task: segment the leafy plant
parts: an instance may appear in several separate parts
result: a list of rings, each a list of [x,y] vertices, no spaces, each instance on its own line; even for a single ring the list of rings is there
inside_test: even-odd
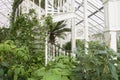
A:
[[[88,50],[93,51],[93,54],[95,50],[105,50],[105,47],[108,47],[104,44],[106,43],[102,43],[98,41],[90,41],[88,42],[89,48]],[[86,43],[82,40],[76,40],[76,46],[77,50],[82,50],[83,52],[84,48],[84,43]],[[63,45],[63,48],[66,50],[71,50],[71,41],[68,42]]]
[[[78,49],[82,49],[83,51],[84,47],[84,41],[82,40],[76,40],[76,48]],[[71,41],[68,42],[63,45],[63,48],[66,50],[71,50]]]
[[[19,47],[23,46],[26,47],[27,45],[27,50],[29,54],[29,59],[26,61],[23,60],[28,58],[23,54],[21,53],[25,53],[23,52],[26,51],[26,48],[19,48],[18,51],[15,52],[21,55],[18,55],[22,57],[21,59],[20,57],[20,59],[13,55],[10,55],[11,59],[9,58],[7,58],[11,60],[7,60],[6,58],[6,62],[7,61],[13,62],[10,64],[12,65],[7,68],[7,70],[8,71],[4,74],[6,75],[7,74],[7,78],[5,80],[9,79],[8,78],[12,80],[14,79],[15,80],[27,80],[28,77],[30,77],[32,72],[37,69],[42,67],[44,64],[44,47],[45,45],[44,44],[46,35],[45,37],[45,30],[44,26],[41,26],[37,18],[35,11],[33,9],[29,10],[29,13],[21,14],[16,17],[15,21],[12,20],[12,26],[10,28],[10,39],[12,39],[13,40],[15,45],[17,46],[15,47]],[[37,48],[34,46],[39,45],[40,45],[40,48]],[[39,35],[39,39],[36,39],[36,35],[38,37]],[[39,44],[35,42],[35,41],[40,42]],[[6,55],[4,55],[4,57],[9,57]],[[24,55],[26,57],[23,57]],[[8,74],[8,73],[6,73],[9,72],[9,75]]]
[[[18,48],[18,47],[14,45],[13,41],[9,40],[5,42],[0,44],[0,64],[1,62],[0,66],[1,74],[0,72],[1,79],[6,80],[18,80],[18,76],[20,75],[24,76],[25,72],[24,70],[25,68],[25,64],[29,61],[30,57],[28,48],[24,46]]]
[[[8,28],[2,27],[4,28],[0,28],[0,43],[8,39],[9,39],[10,33],[10,29]]]
[[[88,52],[88,54],[81,53],[81,51],[78,51],[77,54],[77,59],[79,63],[76,68],[74,72],[75,74],[75,75],[74,79],[77,80],[118,80],[118,76],[117,72],[116,68],[117,69],[115,65],[113,65],[117,62],[115,61],[117,60],[113,59],[115,56],[115,52],[108,48],[104,45],[104,49],[102,45],[100,46],[97,45],[99,44],[94,44],[94,46],[92,46],[93,50]]]
[[[66,56],[62,56],[55,58],[55,60],[50,62],[47,66],[37,70],[34,72],[33,71],[32,78],[34,80],[57,80],[55,79],[60,80],[70,80],[72,75],[71,74],[73,67],[74,69],[74,64],[76,64],[75,60]]]
[[[18,46],[14,45],[14,42],[10,40],[6,41],[5,42],[0,44],[0,72],[1,70],[0,75],[1,79],[6,80],[27,80],[28,77],[30,77],[32,72],[37,69],[42,67],[44,65],[43,62],[41,62],[43,58],[40,57],[40,54],[32,55],[30,54],[29,50],[30,49],[25,46],[17,47]]]
[[[10,31],[11,37],[11,39],[15,41],[17,45],[21,46],[22,45],[28,46],[29,49],[32,54],[34,51],[35,46],[34,42],[35,40],[35,36],[38,35],[40,36],[41,41],[44,41],[45,33],[44,35],[40,33],[38,34],[36,34],[37,32],[42,31],[43,34],[44,32],[44,31],[42,27],[41,27],[37,18],[36,15],[35,11],[32,9],[31,9],[28,14],[22,14],[16,17],[16,21],[15,21],[13,26],[12,26]],[[39,30],[36,30],[37,29]]]

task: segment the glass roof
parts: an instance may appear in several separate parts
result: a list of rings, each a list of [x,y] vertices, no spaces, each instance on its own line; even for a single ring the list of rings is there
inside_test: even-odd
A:
[[[100,33],[103,31],[104,25],[104,14],[103,5],[101,0],[88,0],[88,16],[89,30],[89,34],[93,34]],[[11,13],[13,0],[0,0],[0,27],[5,26],[9,26],[10,22],[9,23],[10,19],[10,15]],[[76,19],[76,24],[78,27],[82,27],[84,26],[84,22],[83,17],[84,17],[83,6],[83,0],[75,0],[75,5],[76,3],[75,7],[75,9],[76,7],[75,12],[81,19]]]
[[[12,6],[12,0],[0,0],[0,27],[6,26],[6,28],[9,24],[10,19],[9,21],[10,18],[10,15],[12,8],[11,4]]]
[[[104,14],[103,5],[101,0],[88,0],[88,7],[87,5],[88,9],[88,20],[89,30],[89,34],[93,34],[102,33],[102,32],[104,28]],[[80,16],[82,20],[78,20],[76,24],[79,25],[81,24],[82,25],[78,27],[84,27],[84,19],[83,21],[84,15],[83,7],[84,5],[83,0],[75,0],[76,6],[76,12],[75,13]]]

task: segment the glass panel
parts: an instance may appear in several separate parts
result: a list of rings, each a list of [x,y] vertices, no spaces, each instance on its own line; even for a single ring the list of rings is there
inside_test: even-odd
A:
[[[0,22],[0,27],[6,26],[10,25],[9,24],[10,19],[9,21],[10,18],[11,11],[12,9],[12,5],[11,7],[12,3],[13,0],[0,0],[0,19],[1,17]]]

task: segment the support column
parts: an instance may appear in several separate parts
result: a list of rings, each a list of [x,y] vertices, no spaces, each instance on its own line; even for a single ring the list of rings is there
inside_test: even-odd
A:
[[[85,54],[88,54],[88,40],[89,42],[88,35],[88,14],[87,16],[88,13],[87,8],[88,10],[87,5],[87,0],[84,0],[84,33],[85,45]]]
[[[73,18],[72,21],[72,26],[71,30],[72,28],[72,33],[71,38],[72,36],[72,42],[71,40],[72,44],[72,48],[71,46],[72,50],[71,48],[72,52],[72,56],[75,56],[76,45],[75,32],[75,25],[76,27],[75,22],[75,18]],[[72,0],[72,9],[71,7],[73,14],[75,11],[75,2],[76,1]]]
[[[33,6],[32,6],[34,10],[35,8],[35,1],[33,0]]]
[[[27,8],[26,6],[27,10],[26,8],[27,13],[29,13],[29,6],[30,8],[29,4],[30,6],[30,1],[28,0],[26,0],[27,4]]]
[[[116,32],[110,32],[111,38],[110,45],[111,43],[110,48],[113,49],[115,51],[117,51],[117,39],[116,35],[117,37]]]
[[[62,1],[63,7],[63,13],[65,13],[65,7],[64,3],[65,5],[65,0]]]
[[[46,36],[45,41],[45,66],[47,66],[48,60],[48,37]],[[45,17],[47,17],[48,11],[48,0],[45,0]],[[47,36],[47,31],[46,29],[46,34]]]
[[[50,1],[53,3],[51,3],[52,7],[52,15],[54,15],[54,0]]]
[[[104,11],[105,15],[104,14],[105,18],[105,32],[104,36],[105,34],[105,39],[106,43],[109,47],[115,51],[117,51],[117,42],[116,33],[119,29],[120,31],[120,21],[119,23],[120,19],[120,14],[119,16],[120,12],[120,9],[119,11],[120,7],[120,0],[103,0],[104,7]]]
[[[41,13],[41,0],[39,0],[39,15],[38,16],[40,21]]]
[[[62,8],[62,0],[60,0],[60,13],[63,13],[61,12]]]
[[[72,34],[71,36],[72,38],[72,42],[71,40],[72,44],[72,48],[71,46],[72,50],[72,56],[76,56],[75,55],[74,53],[76,49],[76,45],[75,32],[75,18],[73,18],[72,21],[72,29],[71,27],[72,32],[71,30]]]
[[[48,12],[48,0],[45,0],[45,16],[47,16]]]
[[[57,11],[59,15],[60,12],[60,0],[58,0]]]
[[[69,5],[70,1],[68,0],[67,0],[67,4],[66,9],[67,7],[67,12],[69,12],[70,8],[69,10]]]

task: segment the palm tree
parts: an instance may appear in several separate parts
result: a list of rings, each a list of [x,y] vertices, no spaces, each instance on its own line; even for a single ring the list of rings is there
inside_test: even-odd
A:
[[[57,36],[59,38],[63,38],[63,40],[66,34],[66,32],[70,32],[72,30],[69,28],[64,27],[66,26],[65,21],[55,22],[55,24],[52,20],[52,18],[53,17],[49,16],[46,18],[46,22],[48,29],[49,41],[47,42],[54,44],[56,40]]]

